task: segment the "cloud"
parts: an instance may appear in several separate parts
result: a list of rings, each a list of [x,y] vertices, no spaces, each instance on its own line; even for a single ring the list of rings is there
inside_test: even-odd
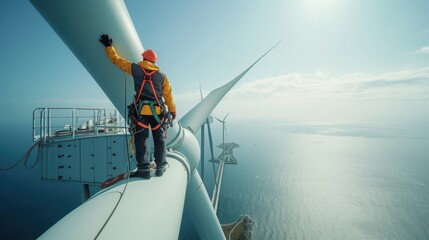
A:
[[[232,96],[239,99],[253,97],[263,98],[275,96],[281,96],[285,98],[298,95],[302,98],[352,98],[361,97],[368,98],[380,97],[397,98],[421,98],[428,99],[429,95],[429,67],[378,74],[358,73],[336,76],[320,72],[303,74],[299,73],[295,73],[253,81],[244,84],[232,92]]]
[[[280,122],[300,122],[305,121],[328,122],[362,123],[383,125],[388,124],[425,125],[429,120],[429,113],[426,109],[429,101],[429,66],[420,68],[375,74],[367,73],[355,73],[339,75],[335,75],[323,72],[305,73],[294,73],[245,82],[234,87],[212,112],[216,116],[223,116],[230,112],[229,118],[231,122],[247,123],[251,122],[259,127],[270,126],[273,121]],[[180,116],[188,111],[200,101],[200,92],[196,91],[174,95]],[[359,129],[354,129],[352,134],[358,135]],[[332,128],[328,134],[334,134]]]
[[[354,137],[377,138],[411,138],[428,139],[427,132],[429,130],[427,127],[423,129],[410,128],[386,126],[383,126],[368,124],[344,123],[334,122],[323,123],[319,122],[287,122],[285,123],[276,123],[272,124],[272,128],[276,130],[290,134],[314,134],[330,136],[349,136]]]
[[[220,104],[213,114],[222,116],[231,111],[231,120],[244,121],[257,121],[257,125],[266,126],[268,122],[277,121],[283,122],[290,121],[355,122],[377,124],[393,124],[420,125],[429,121],[429,113],[426,109],[429,101],[429,66],[421,68],[375,74],[367,73],[356,73],[340,75],[335,75],[322,72],[308,73],[294,73],[247,82],[236,87]]]
[[[429,46],[427,46],[420,48],[417,52],[417,53],[428,54],[429,54]]]

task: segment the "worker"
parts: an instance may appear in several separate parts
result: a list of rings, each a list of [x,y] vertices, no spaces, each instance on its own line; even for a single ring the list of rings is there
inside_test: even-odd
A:
[[[176,109],[169,80],[165,74],[161,72],[159,67],[156,65],[157,55],[155,51],[150,49],[146,50],[142,53],[143,60],[137,63],[133,63],[119,56],[112,45],[113,41],[107,34],[101,34],[99,41],[105,46],[105,50],[112,63],[133,77],[134,81],[134,88],[136,92],[134,103],[128,107],[133,111],[132,118],[132,123],[135,127],[134,137],[137,163],[137,171],[130,176],[135,177],[141,177],[147,179],[151,179],[150,168],[150,162],[148,140],[149,132],[151,127],[154,144],[154,155],[156,166],[155,175],[161,177],[166,170],[166,154],[164,121],[168,118],[167,113],[173,121],[176,117]]]

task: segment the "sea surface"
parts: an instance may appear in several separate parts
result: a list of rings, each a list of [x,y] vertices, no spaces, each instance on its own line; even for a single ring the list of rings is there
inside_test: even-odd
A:
[[[267,126],[243,125],[228,129],[227,141],[239,143],[241,147],[234,150],[234,154],[239,161],[238,165],[229,165],[225,167],[218,213],[221,223],[232,223],[242,215],[248,215],[254,220],[253,239],[429,239],[429,129],[413,127],[386,127],[338,123],[291,123]],[[72,183],[59,183],[40,180],[39,165],[32,169],[25,169],[22,163],[14,169],[0,172],[0,239],[35,239],[61,218],[81,203],[81,185]],[[0,139],[1,156],[0,167],[4,168],[20,158],[32,144],[31,133],[15,133],[25,138]],[[205,182],[210,195],[214,181],[212,163],[205,162]],[[215,134],[215,142],[220,143],[221,137]],[[183,233],[183,240],[193,234]],[[90,190],[94,193],[99,189],[94,187]],[[216,148],[216,156],[221,152]],[[206,156],[210,150],[206,147]]]

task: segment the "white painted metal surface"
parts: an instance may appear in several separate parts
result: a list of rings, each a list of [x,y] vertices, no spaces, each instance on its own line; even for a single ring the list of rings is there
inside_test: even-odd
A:
[[[201,239],[216,240],[221,240],[225,238],[220,225],[210,201],[209,197],[199,174],[196,170],[189,183],[187,188],[185,208],[185,212],[191,220],[198,234]]]
[[[198,104],[183,116],[180,120],[182,126],[187,128],[191,130],[195,134],[200,128],[217,105],[221,100],[238,81],[257,63],[267,54],[275,47],[280,43],[277,43],[245,70],[235,78],[224,85],[212,91]]]
[[[221,184],[222,184],[224,167],[225,163],[223,160],[220,160],[217,174],[215,184],[214,190],[212,195],[212,199],[211,199],[214,210],[217,214],[218,205],[219,203]]]
[[[126,171],[129,167],[133,168],[136,164],[135,160],[128,163],[128,153],[127,149],[129,136],[116,134],[114,135],[96,135],[77,138],[71,138],[62,140],[60,139],[50,142],[41,142],[39,148],[37,158],[41,165],[42,175],[42,179],[49,180],[68,181],[95,184],[100,184],[109,178],[116,176]]]
[[[107,0],[99,1],[77,0],[57,0],[53,1],[45,0],[31,0],[32,3],[44,18],[88,71],[114,105],[120,112],[124,116],[126,110],[124,100],[125,88],[124,73],[109,61],[103,46],[98,40],[101,34],[107,33],[113,39],[116,50],[123,57],[134,62],[142,61],[141,52],[144,50],[124,2],[121,0]],[[127,89],[127,103],[131,103],[132,97],[134,93],[132,77],[128,76]]]
[[[153,177],[149,180],[144,180],[136,178],[125,179],[113,186],[96,194],[87,201],[66,216],[44,233],[39,239],[159,239],[178,239],[185,197],[187,181],[187,172],[185,168],[179,161],[168,159],[169,168],[162,177]]]

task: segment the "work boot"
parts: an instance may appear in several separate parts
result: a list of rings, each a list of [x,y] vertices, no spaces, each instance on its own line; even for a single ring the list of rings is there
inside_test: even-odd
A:
[[[164,173],[166,170],[166,165],[168,164],[164,164],[160,166],[158,166],[157,165],[156,170],[155,172],[156,176],[161,177]]]
[[[139,169],[135,172],[131,173],[130,177],[138,177],[146,179],[150,179],[151,178],[151,174],[150,169]]]

